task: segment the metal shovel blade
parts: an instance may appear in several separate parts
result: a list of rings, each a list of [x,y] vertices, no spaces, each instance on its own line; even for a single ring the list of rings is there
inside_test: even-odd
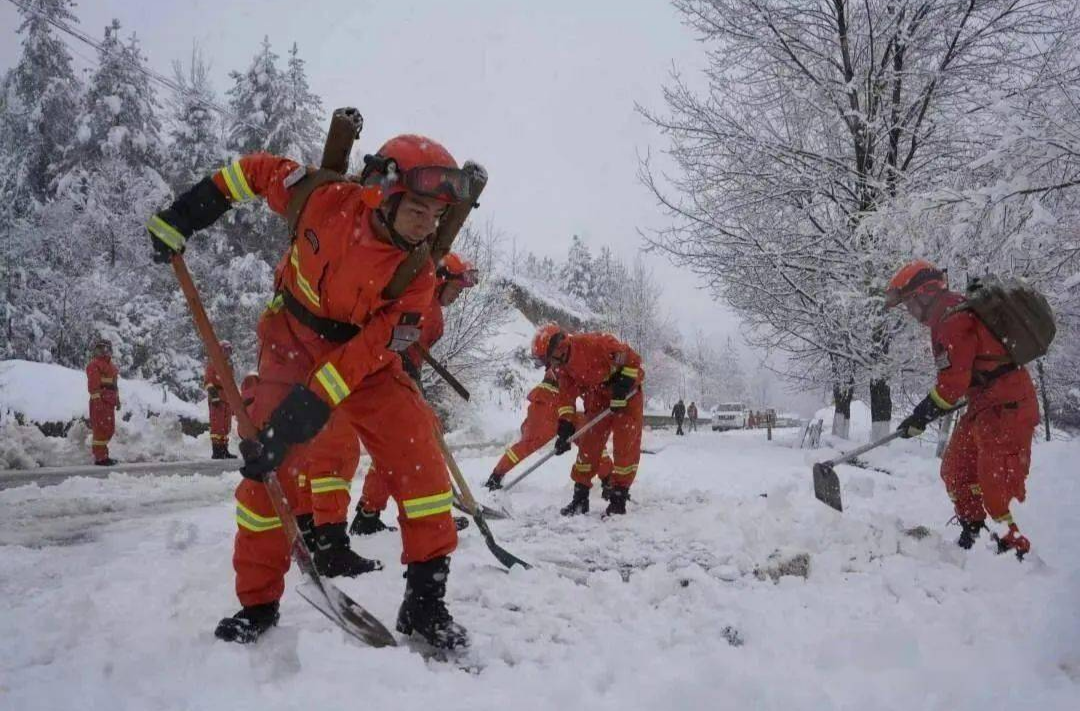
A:
[[[843,512],[839,479],[831,462],[813,464],[813,478],[815,498],[839,512]]]

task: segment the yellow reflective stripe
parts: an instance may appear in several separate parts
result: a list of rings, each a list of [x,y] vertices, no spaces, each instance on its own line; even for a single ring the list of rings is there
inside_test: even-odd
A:
[[[550,391],[550,392],[558,394],[559,390],[557,386],[544,382],[537,386],[538,388]]]
[[[351,392],[340,374],[332,363],[328,362],[316,372],[316,378],[330,397],[334,405],[337,405],[348,396]]]
[[[592,465],[587,463],[575,463],[573,467],[575,471],[584,472],[588,472],[592,470]]]
[[[613,399],[610,403],[611,407],[622,406],[627,406],[627,400],[623,399]]]
[[[625,476],[634,473],[638,468],[638,464],[634,464],[621,467],[617,466],[613,467],[612,473]]]
[[[102,377],[100,380],[101,383],[113,383],[115,379],[107,377]]]
[[[949,410],[954,408],[954,404],[950,403],[940,395],[935,387],[930,391],[929,395],[933,402],[939,407],[943,409]]]
[[[981,486],[977,484],[972,484],[974,485],[970,485],[970,489],[971,493],[977,495],[981,495],[982,491]]]
[[[639,369],[626,366],[622,368],[621,373],[629,377],[637,378],[639,374]]]
[[[333,491],[344,491],[348,492],[350,489],[350,482],[344,479],[336,477],[311,478],[310,488],[311,494],[316,494],[327,493]]]
[[[225,434],[221,435],[211,434],[209,438],[213,441],[224,441],[228,439],[229,435]]]
[[[505,456],[515,465],[520,462],[519,458],[513,450],[512,448],[508,447],[505,451]]]
[[[268,517],[257,514],[246,507],[240,501],[236,501],[236,520],[239,526],[257,533],[272,530],[282,526],[280,518],[274,516]]]
[[[101,394],[99,393],[95,393],[91,394],[90,399],[99,399],[101,398]]]
[[[414,519],[449,512],[452,506],[453,496],[452,491],[447,491],[438,494],[406,500],[402,504],[407,518]]]
[[[998,523],[1013,524],[1014,520],[1011,513],[1007,513],[1000,517],[994,517],[994,521]]]
[[[186,243],[186,239],[181,233],[158,216],[154,215],[148,222],[146,226],[149,231],[168,246],[175,251],[181,251]]]
[[[108,444],[110,440],[92,440],[92,445],[95,446],[99,446],[106,445]]]
[[[268,303],[266,308],[273,313],[277,313],[283,307],[284,301],[283,296],[278,292]]]
[[[575,410],[574,406],[563,406],[558,409],[557,414],[560,416],[568,414],[574,414]]]
[[[222,168],[220,172],[230,192],[231,196],[234,201],[241,202],[253,199],[256,197],[246,180],[240,161],[237,160],[232,163]]]
[[[305,297],[318,308],[320,305],[320,300],[318,295],[312,288],[310,284],[303,275],[301,271],[298,248],[295,243],[291,249],[290,262],[294,268],[298,286]]]

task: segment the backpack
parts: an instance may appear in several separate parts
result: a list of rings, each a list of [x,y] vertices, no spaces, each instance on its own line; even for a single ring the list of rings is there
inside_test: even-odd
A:
[[[1013,363],[1022,366],[1046,355],[1056,334],[1056,327],[1053,312],[1046,298],[1024,279],[1017,277],[1000,278],[994,274],[971,280],[968,286],[965,303],[955,307],[955,311],[970,310],[984,323],[991,332],[1006,348]]]

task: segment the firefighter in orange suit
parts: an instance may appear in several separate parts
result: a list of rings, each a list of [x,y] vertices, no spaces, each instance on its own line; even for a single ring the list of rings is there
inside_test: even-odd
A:
[[[105,339],[99,339],[95,344],[92,358],[86,369],[89,398],[89,410],[92,433],[92,452],[96,465],[103,466],[116,465],[117,461],[109,456],[108,445],[115,432],[115,412],[121,407],[118,389],[118,370],[111,360],[112,350],[111,342]]]
[[[491,491],[501,489],[504,476],[520,462],[556,436],[558,424],[559,394],[557,379],[553,373],[547,372],[542,382],[531,390],[527,398],[529,403],[526,416],[520,428],[521,438],[506,448],[505,452],[497,463],[485,485]],[[600,460],[597,472],[602,488],[602,498],[609,499],[611,482],[612,460],[605,450]],[[582,480],[585,485],[591,484],[591,476],[587,478],[576,470],[571,473],[575,481]],[[586,422],[581,414],[574,413],[572,421],[576,429]]]
[[[276,623],[289,559],[287,540],[262,480],[275,469],[292,507],[296,505],[299,488],[293,465],[308,458],[305,446],[333,417],[350,425],[373,457],[390,471],[391,493],[398,502],[407,583],[396,626],[404,634],[420,633],[431,645],[448,648],[467,645],[469,636],[448,612],[444,601],[451,554],[457,546],[457,534],[450,515],[452,495],[447,469],[435,436],[436,418],[397,357],[418,338],[420,317],[432,299],[435,285],[434,266],[429,261],[396,299],[384,298],[384,289],[412,249],[431,237],[450,204],[473,200],[470,177],[438,142],[412,134],[388,140],[375,155],[365,157],[365,169],[357,182],[328,183],[313,190],[297,223],[294,237],[276,272],[276,294],[258,325],[259,347],[258,380],[251,409],[259,446],[245,449],[244,479],[237,489],[237,531],[233,559],[241,611],[220,621],[215,633],[221,639],[250,643]],[[214,223],[235,203],[261,196],[276,213],[283,214],[305,169],[288,159],[266,154],[244,156],[193,187],[147,223],[158,261],[167,261],[183,249],[187,236]],[[328,545],[340,545],[343,525],[314,531]]]
[[[402,354],[403,367],[420,387],[423,358],[421,347],[429,351],[442,338],[444,331],[444,320],[443,309],[455,303],[462,293],[478,283],[478,271],[472,264],[456,253],[451,252],[442,259],[436,270],[436,284],[434,296],[421,320],[419,341]],[[394,530],[381,521],[380,514],[386,508],[390,492],[388,471],[373,459],[371,466],[365,476],[362,492],[350,530],[354,535],[369,535],[385,530]],[[468,526],[468,520],[462,517],[454,517],[455,525],[459,531]]]
[[[964,303],[964,296],[948,290],[944,273],[926,261],[918,260],[904,266],[893,278],[886,293],[887,308],[903,304],[911,315],[930,328],[933,353],[938,371],[935,385],[899,428],[904,438],[920,435],[932,420],[967,401],[967,410],[957,423],[942,460],[941,474],[962,530],[958,544],[969,549],[982,529],[986,529],[986,514],[1009,529],[1004,537],[995,537],[1000,552],[1012,550],[1021,558],[1030,550],[1031,544],[1020,532],[1010,512],[1010,500],[1025,501],[1032,438],[1039,419],[1035,389],[1027,370],[1012,363],[1005,347],[972,311],[953,308]]]
[[[577,397],[584,400],[584,421],[588,422],[608,408],[612,412],[579,438],[579,450],[572,477],[575,483],[572,501],[560,511],[564,516],[588,513],[591,480],[597,471],[606,442],[611,437],[614,457],[608,505],[605,515],[625,514],[630,489],[635,478],[640,458],[643,422],[644,374],[640,357],[633,349],[610,334],[602,333],[570,334],[552,322],[539,328],[532,342],[532,355],[538,365],[550,369],[558,379],[558,419],[555,451],[560,454],[570,449],[569,439],[577,431],[573,419]]]
[[[208,362],[205,371],[204,384],[208,399],[210,430],[210,436],[212,447],[212,459],[235,459],[235,455],[228,451],[228,442],[231,431],[233,414],[230,407],[224,396],[221,376],[217,372],[212,363]],[[232,344],[228,341],[221,341],[220,345],[227,358],[232,355]]]

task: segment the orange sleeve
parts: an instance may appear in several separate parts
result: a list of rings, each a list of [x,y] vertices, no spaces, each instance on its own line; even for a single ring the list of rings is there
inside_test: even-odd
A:
[[[389,303],[371,316],[356,336],[332,351],[326,359],[315,368],[307,385],[330,405],[336,406],[354,390],[364,378],[397,360],[399,352],[389,348],[398,330],[418,329],[421,315],[431,300],[434,286],[434,271],[430,263],[428,269],[416,276],[400,298]]]
[[[942,409],[953,409],[971,385],[972,374],[978,345],[974,316],[967,312],[960,312],[946,318],[939,326],[933,344],[935,363],[938,369],[936,383],[930,394],[931,399]]]
[[[91,394],[96,394],[100,391],[101,379],[101,375],[100,370],[97,366],[95,361],[91,361],[86,368],[88,391]]]
[[[556,401],[557,405],[557,409],[556,413],[558,418],[568,418],[576,412],[576,401],[580,394],[581,389],[576,382],[565,374],[558,376],[558,395]]]
[[[265,198],[269,207],[278,214],[285,215],[291,193],[292,177],[297,179],[301,176],[295,172],[303,168],[294,161],[267,153],[257,153],[244,156],[223,167],[213,175],[213,181],[220,191],[231,201],[235,203],[259,197]]]

